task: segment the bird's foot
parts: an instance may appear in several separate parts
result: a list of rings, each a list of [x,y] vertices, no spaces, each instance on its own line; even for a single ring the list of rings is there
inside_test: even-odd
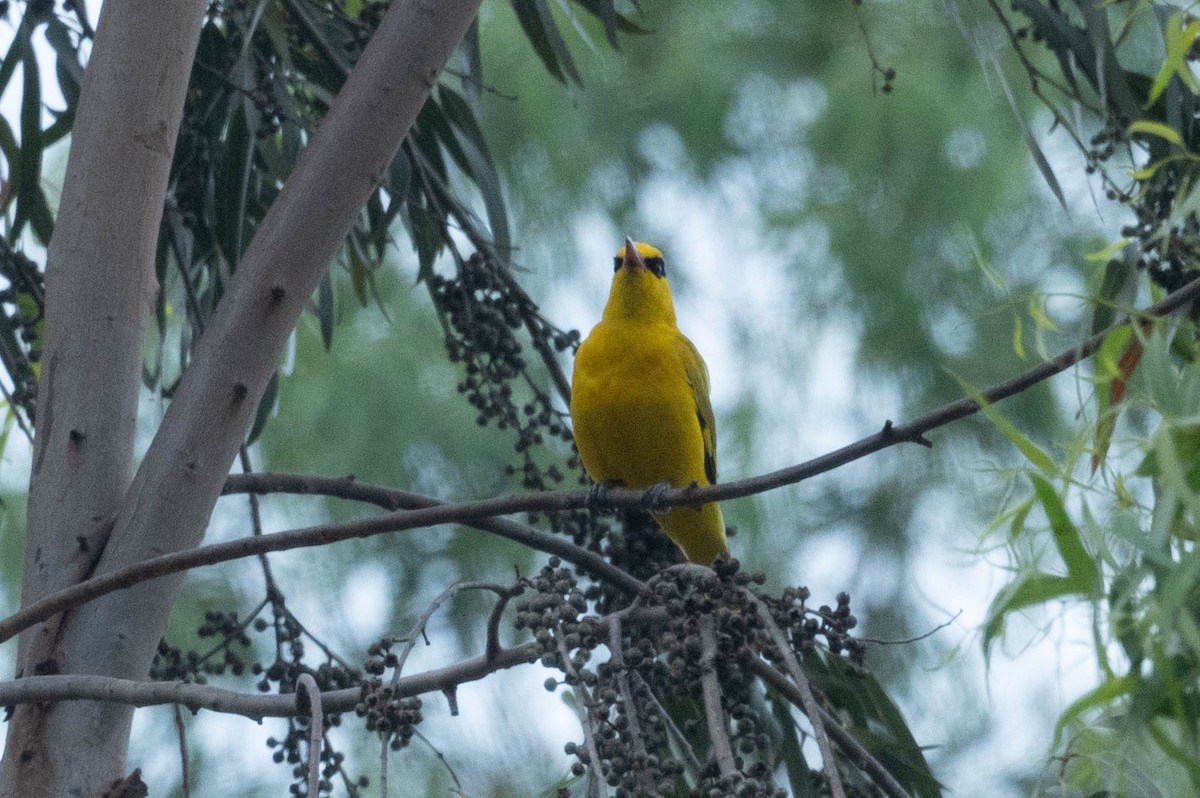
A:
[[[595,482],[589,487],[586,503],[589,510],[594,513],[600,513],[612,510],[609,495],[615,484],[614,482]]]
[[[669,482],[664,481],[652,485],[645,489],[641,502],[644,508],[654,516],[663,516],[670,512],[671,507],[662,503],[666,493],[670,491],[673,487]]]

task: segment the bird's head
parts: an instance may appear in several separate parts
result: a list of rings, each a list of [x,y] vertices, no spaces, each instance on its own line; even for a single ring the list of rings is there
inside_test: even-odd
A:
[[[613,315],[648,321],[665,321],[674,322],[675,317],[670,290],[666,277],[664,256],[661,251],[651,245],[626,238],[624,245],[618,251],[614,259],[614,277],[605,314],[606,318]]]

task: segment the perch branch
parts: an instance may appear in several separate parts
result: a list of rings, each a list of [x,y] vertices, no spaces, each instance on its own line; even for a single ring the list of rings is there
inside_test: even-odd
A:
[[[155,578],[195,568],[269,552],[319,545],[360,537],[450,523],[469,525],[557,556],[625,590],[636,592],[640,583],[596,554],[561,538],[494,516],[528,512],[580,509],[593,504],[588,491],[543,491],[451,505],[397,491],[395,497],[419,498],[422,508],[339,525],[327,525],[207,546],[140,561],[49,595],[0,621],[0,643],[33,624],[95,598]],[[755,477],[716,485],[671,490],[654,497],[656,504],[666,507],[738,498],[797,483],[902,442],[925,442],[927,432],[979,412],[979,406],[973,399],[960,399],[906,424],[886,423],[881,431],[835,451],[800,464]],[[1158,302],[1127,317],[1072,348],[1014,378],[982,391],[982,396],[991,403],[1019,393],[1094,354],[1109,333],[1133,319],[1141,320],[1171,313],[1200,296],[1200,277]],[[387,489],[360,487],[347,480],[293,477],[295,485],[307,480],[310,489],[284,492],[316,492],[378,502]],[[645,492],[616,488],[606,494],[606,502],[613,507],[635,509],[645,507]],[[258,478],[276,478],[275,474],[229,477],[242,493]],[[270,493],[265,481],[256,490]]]

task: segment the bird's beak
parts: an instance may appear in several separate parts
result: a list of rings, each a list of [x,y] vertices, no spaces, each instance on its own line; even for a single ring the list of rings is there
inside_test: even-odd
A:
[[[622,264],[623,268],[627,267],[637,269],[645,269],[647,264],[634,243],[630,238],[626,237],[624,248],[624,256]]]

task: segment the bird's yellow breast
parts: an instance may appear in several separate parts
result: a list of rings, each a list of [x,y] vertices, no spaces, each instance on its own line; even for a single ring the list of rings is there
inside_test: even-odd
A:
[[[586,470],[598,482],[615,482],[637,490],[664,481],[681,488],[695,481],[706,485],[704,448],[693,389],[689,383],[681,357],[682,337],[674,325],[613,320],[598,325],[577,352],[571,405],[576,444]]]

